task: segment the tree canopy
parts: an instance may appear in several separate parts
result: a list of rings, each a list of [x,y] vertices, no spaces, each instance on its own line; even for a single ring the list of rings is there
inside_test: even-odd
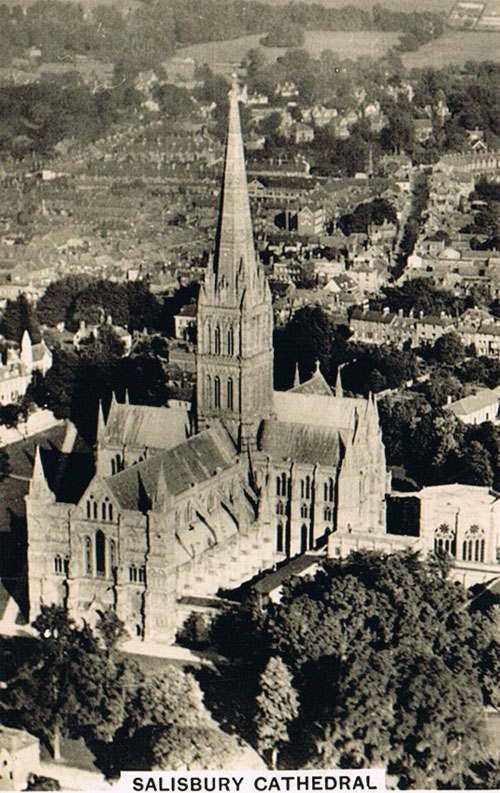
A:
[[[283,751],[283,762],[316,767],[366,767],[382,765],[398,777],[400,788],[459,787],[481,749],[484,724],[483,706],[496,697],[500,680],[496,665],[491,663],[491,652],[497,657],[500,649],[493,614],[469,613],[465,589],[446,579],[446,569],[433,560],[423,561],[414,553],[388,554],[366,551],[352,553],[347,559],[324,561],[314,576],[292,578],[284,584],[280,605],[269,604],[264,617],[251,602],[220,617],[227,629],[233,615],[231,675],[235,674],[234,666],[242,665],[247,675],[254,675],[257,689],[259,674],[269,680],[269,665],[277,658],[291,670],[294,688],[301,702],[298,717],[289,719],[290,752]],[[251,667],[247,660],[252,622],[255,626]],[[257,709],[256,727],[261,723]],[[214,637],[219,636],[216,620]]]

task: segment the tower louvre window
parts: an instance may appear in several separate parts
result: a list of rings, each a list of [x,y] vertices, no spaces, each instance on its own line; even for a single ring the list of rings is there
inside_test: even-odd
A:
[[[218,325],[215,327],[214,334],[214,354],[219,355],[221,351],[221,337],[220,328]]]
[[[227,407],[229,410],[233,410],[233,381],[231,377],[229,377],[227,383]]]
[[[228,330],[227,335],[227,354],[231,357],[234,353],[234,336],[233,329],[231,326]]]
[[[220,379],[217,375],[214,379],[214,407],[219,408],[221,407],[221,398]]]

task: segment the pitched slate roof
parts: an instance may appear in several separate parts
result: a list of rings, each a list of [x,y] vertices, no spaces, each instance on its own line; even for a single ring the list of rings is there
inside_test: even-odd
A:
[[[494,389],[484,389],[474,395],[468,396],[444,406],[447,409],[452,411],[458,417],[466,415],[482,409],[490,407],[494,409],[498,409],[500,398],[500,388]]]
[[[188,435],[189,427],[189,418],[187,409],[175,407],[154,407],[141,405],[123,404],[112,401],[106,424],[103,440],[108,443],[125,444],[132,447],[147,447],[153,449],[166,449],[171,448],[185,441]]]
[[[305,420],[309,426],[350,430],[354,429],[355,415],[355,410],[362,411],[366,406],[366,400],[359,398],[335,397],[314,393],[296,393],[292,390],[285,392],[274,391],[274,412],[278,421],[288,423],[303,424]]]
[[[319,464],[327,466],[335,466],[340,462],[343,452],[341,440],[341,434],[336,427],[315,427],[308,424],[300,424],[269,420],[265,420],[262,426],[259,442],[259,449],[274,460],[282,460],[291,459],[296,463]]]
[[[235,462],[235,450],[230,443],[229,438],[220,425],[215,426],[170,449],[154,455],[144,461],[106,479],[108,485],[122,508],[130,510],[143,510],[153,499],[157,491],[158,480],[161,472],[165,479],[165,485],[167,492],[174,496],[178,495],[189,489],[195,484],[202,483],[219,471],[229,469]]]

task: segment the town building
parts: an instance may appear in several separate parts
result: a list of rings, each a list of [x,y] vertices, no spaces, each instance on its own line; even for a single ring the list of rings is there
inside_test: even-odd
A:
[[[33,345],[29,334],[26,330],[23,335],[20,348],[12,345],[7,348],[4,361],[0,363],[0,404],[4,405],[12,403],[24,396],[32,379],[33,371],[38,371],[44,376],[52,366],[53,356],[43,340]]]
[[[25,731],[0,725],[0,790],[12,790],[16,791],[25,790],[30,776],[39,770],[39,754],[40,750],[38,738]]]

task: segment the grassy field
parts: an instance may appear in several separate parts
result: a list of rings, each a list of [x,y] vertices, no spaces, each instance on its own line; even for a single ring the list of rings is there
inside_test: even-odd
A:
[[[428,10],[448,12],[454,4],[456,0],[383,0],[382,5],[388,8],[407,12]],[[350,5],[366,9],[371,9],[376,0],[314,0],[314,2],[330,7],[341,7]],[[92,7],[97,5],[116,4],[128,9],[131,5],[134,9],[137,4],[136,0],[69,0],[85,7]],[[25,7],[33,4],[37,0],[2,0],[3,4],[14,6],[16,5]],[[276,5],[287,4],[291,0],[263,0],[271,4]]]
[[[408,68],[419,68],[426,67],[439,68],[449,64],[462,64],[468,61],[481,61],[490,60],[500,62],[500,34],[495,32],[472,32],[448,31],[439,39],[423,46],[417,51],[403,56],[404,65]]]
[[[303,47],[309,51],[311,55],[318,56],[321,51],[328,49],[338,53],[340,57],[345,58],[349,57],[356,58],[362,55],[381,56],[399,41],[399,33],[365,32],[348,33],[340,32],[311,31],[306,33]],[[206,63],[215,71],[223,70],[222,65],[230,63],[239,64],[249,49],[259,46],[259,41],[263,34],[258,34],[225,41],[210,42],[188,46],[178,50],[177,55],[192,56],[198,64]],[[274,60],[286,51],[282,48],[273,48],[261,47],[269,61]],[[168,60],[166,66],[168,73]]]
[[[473,32],[447,31],[441,38],[421,47],[418,51],[403,55],[403,61],[408,68],[434,67],[439,68],[448,64],[462,64],[469,60],[487,60],[500,61],[500,34],[492,32]],[[362,55],[379,57],[399,41],[399,33],[363,32],[354,33],[314,31],[306,33],[304,47],[316,58],[322,50],[328,49],[339,54],[341,58],[356,58]],[[239,64],[248,50],[258,46],[262,34],[228,40],[191,45],[178,50],[177,55],[191,55],[198,64],[206,63],[215,71],[227,71],[227,64]],[[270,62],[284,53],[285,49],[260,47]],[[168,60],[166,66],[168,71]]]

